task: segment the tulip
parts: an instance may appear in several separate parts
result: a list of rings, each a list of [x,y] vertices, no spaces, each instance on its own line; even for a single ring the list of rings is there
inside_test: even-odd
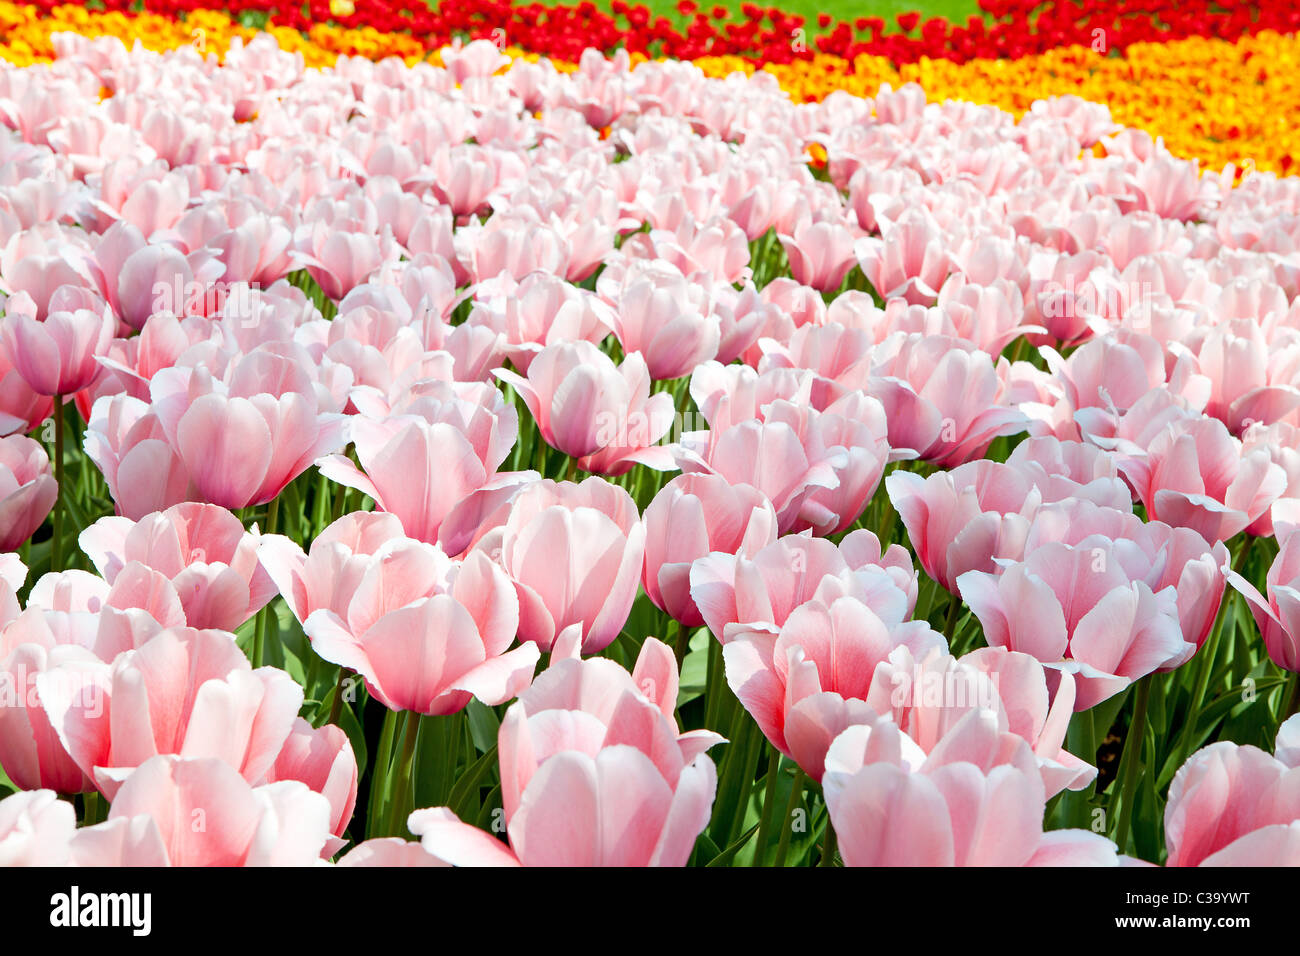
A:
[[[90,385],[101,370],[95,358],[107,352],[115,326],[110,310],[78,309],[74,311],[52,311],[43,321],[11,308],[0,322],[0,343],[10,364],[35,393],[50,396],[69,396]]]
[[[329,834],[329,802],[295,780],[253,787],[225,762],[217,758],[158,755],[144,762],[121,786],[104,823],[80,829],[70,842],[73,862],[79,866],[307,866],[316,863]]]
[[[343,617],[374,556],[388,543],[405,537],[401,523],[396,516],[382,512],[357,512],[340,517],[314,538],[309,551],[305,553],[294,541],[281,535],[262,535],[257,544],[258,561],[272,581],[296,619],[302,624],[317,610],[328,609]]]
[[[565,659],[548,669],[508,712],[499,732],[498,747],[508,845],[461,821],[447,807],[416,810],[408,824],[430,854],[459,866],[682,866],[687,862],[697,837],[708,822],[716,785],[716,771],[705,751],[722,739],[707,730],[679,735],[675,723],[642,687],[664,694],[670,689],[646,684],[610,661]],[[674,678],[671,697],[675,697],[676,668],[668,647],[650,638],[644,645],[637,672],[662,669],[642,662],[654,655]]]
[[[38,529],[55,504],[58,496],[58,486],[51,472],[49,458],[39,443],[23,435],[11,435],[0,439],[0,551],[16,551]]]
[[[693,561],[716,551],[752,557],[758,550],[776,541],[776,515],[769,501],[751,485],[731,485],[722,476],[693,474],[678,476],[667,483],[645,510],[646,552],[642,583],[650,602],[690,629],[702,626],[705,621],[690,595],[690,573]]]
[[[1000,759],[995,755],[996,723],[990,712],[975,710],[949,732],[930,757],[908,752],[908,739],[888,720],[850,726],[837,737],[826,758],[825,797],[846,866],[981,866],[1116,865],[1115,845],[1099,835],[1077,830],[1043,832],[1044,789],[1023,741]],[[967,755],[983,752],[982,762],[972,762]]]
[[[66,664],[37,678],[37,685],[59,739],[78,766],[111,801],[135,769],[157,754],[219,758],[252,783],[264,778],[287,739],[303,699],[303,690],[284,672],[271,667],[253,670],[228,632],[177,628],[160,632],[137,649],[123,653],[111,664]]]
[[[1078,687],[1075,711],[1085,710],[1123,690],[1132,682],[1156,670],[1185,661],[1196,648],[1183,638],[1174,586],[1155,592],[1144,580],[1131,578],[1116,544],[1099,538],[1088,538],[1077,547],[1056,543],[1044,544],[998,574],[979,571],[964,572],[956,581],[962,598],[982,624],[987,643],[1027,653],[1044,663],[1074,674]]]
[[[916,572],[904,547],[894,544],[883,550],[874,533],[861,529],[847,534],[838,546],[824,540],[800,535],[784,536],[751,556],[716,552],[695,561],[690,570],[690,594],[711,632],[724,646],[737,634],[757,630],[777,634],[793,611],[807,601],[822,596],[825,600],[851,593],[868,604],[872,613],[892,627],[901,623],[912,613],[917,595]]]
[[[1294,866],[1300,863],[1300,770],[1296,766],[1294,743],[1300,719],[1292,715],[1278,730],[1275,756],[1250,745],[1240,746],[1227,740],[1214,743],[1194,753],[1176,773],[1170,788],[1164,816],[1168,866]]]
[[[482,537],[473,548],[495,556],[514,584],[518,595],[520,640],[534,642],[541,651],[549,651],[559,634],[572,624],[580,625],[583,653],[594,654],[608,646],[623,628],[637,592],[643,567],[646,531],[632,499],[624,490],[593,476],[580,484],[539,481],[525,487],[510,503],[508,519]]]
[[[54,791],[43,789],[17,792],[0,801],[0,867],[47,867],[68,865],[71,858],[70,841],[75,832],[76,824],[75,810],[70,803],[58,799]]]
[[[368,561],[343,615],[323,606],[309,615],[303,626],[316,652],[323,658],[362,675],[372,696],[392,710],[408,710],[427,715],[443,715],[461,711],[473,696],[492,706],[515,697],[530,681],[539,654],[536,645],[528,643],[509,651],[519,627],[519,607],[508,577],[483,554],[477,553],[454,565],[438,547],[407,539],[395,539],[382,546]]]
[[[135,521],[121,517],[102,518],[83,532],[79,539],[83,550],[108,583],[112,584],[125,564],[135,561],[164,574],[172,582],[184,610],[186,623],[191,627],[232,631],[253,617],[274,595],[274,585],[257,561],[258,538],[246,532],[234,514],[216,505],[186,502]]]
[[[641,354],[633,352],[617,367],[605,353],[587,341],[549,345],[531,360],[527,379],[501,368],[494,371],[497,378],[511,385],[523,397],[546,443],[577,460],[577,466],[585,471],[618,476],[639,463],[662,471],[673,466],[669,449],[655,445],[671,428],[675,417],[672,397],[665,392],[650,397],[650,377]]]
[[[1226,426],[1214,418],[1174,422],[1156,435],[1144,457],[1122,457],[1120,466],[1146,508],[1148,516],[1172,525],[1192,528],[1209,541],[1227,541],[1261,517],[1287,487],[1286,472],[1272,461],[1267,449],[1256,446],[1245,452],[1240,441],[1229,434]]]

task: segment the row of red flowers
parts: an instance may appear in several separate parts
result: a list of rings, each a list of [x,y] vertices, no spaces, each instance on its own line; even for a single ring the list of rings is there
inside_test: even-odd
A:
[[[297,6],[280,0],[229,0],[223,5],[233,14],[266,14],[276,24],[306,30],[316,23],[331,22],[350,28],[370,27],[385,32],[409,32],[433,50],[457,37],[494,39],[552,57],[575,60],[586,47],[689,59],[710,55],[737,55],[758,61],[780,63],[827,52],[851,59],[862,54],[884,55],[896,63],[915,62],[925,57],[963,61],[978,57],[1017,57],[1075,44],[1119,50],[1132,43],[1204,36],[1232,38],[1266,29],[1287,33],[1300,28],[1300,8],[1289,0],[1263,0],[1254,4],[1218,3],[1208,0],[979,0],[986,17],[972,17],[963,25],[937,17],[923,21],[917,11],[899,15],[891,23],[877,16],[837,22],[824,13],[814,25],[797,15],[749,3],[736,14],[721,5],[703,9],[693,0],[679,0],[677,20],[653,14],[645,5],[613,0],[608,13],[587,0],[576,5],[550,5],[509,0],[467,0],[434,8],[423,0],[308,1]],[[212,0],[98,0],[106,10],[146,10],[171,16],[214,5]],[[46,12],[62,0],[36,0],[35,7]]]

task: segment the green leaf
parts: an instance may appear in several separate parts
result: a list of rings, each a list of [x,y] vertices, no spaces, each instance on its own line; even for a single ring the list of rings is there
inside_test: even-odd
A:
[[[689,649],[682,666],[677,704],[679,708],[703,695],[706,687],[709,644],[713,639],[709,631],[702,627],[692,635],[688,645]]]
[[[758,830],[758,824],[755,824],[732,843],[723,851],[716,856],[706,865],[710,867],[729,865],[739,851],[745,846]]]
[[[479,791],[485,779],[490,779],[492,772],[497,765],[497,748],[494,744],[488,751],[484,753],[465,771],[460,775],[452,789],[448,799],[448,804],[457,815],[464,818],[465,814],[471,810],[477,811]]]
[[[474,746],[481,753],[491,750],[495,751],[500,723],[495,713],[492,709],[475,698],[472,698],[465,709]]]

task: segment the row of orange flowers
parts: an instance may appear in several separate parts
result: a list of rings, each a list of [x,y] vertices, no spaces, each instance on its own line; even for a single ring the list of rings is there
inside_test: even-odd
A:
[[[796,100],[817,100],[838,89],[869,96],[885,83],[919,82],[933,100],[960,98],[1022,112],[1034,99],[1071,93],[1108,105],[1117,121],[1159,135],[1174,154],[1199,159],[1216,171],[1226,164],[1281,173],[1294,172],[1300,150],[1300,126],[1291,119],[1300,112],[1300,38],[1265,32],[1231,42],[1207,37],[1131,45],[1122,52],[1105,51],[1105,37],[1095,38],[1092,47],[1071,46],[1013,60],[930,60],[896,66],[882,57],[863,55],[852,61],[829,55],[764,66]],[[67,30],[89,36],[109,35],[159,51],[194,44],[203,52],[223,56],[234,37],[251,38],[257,31],[239,25],[223,12],[195,10],[183,21],[155,14],[101,13],[66,4],[41,17],[34,8],[0,0],[0,57],[21,65],[52,59],[51,34]],[[316,24],[305,34],[287,27],[268,27],[283,48],[300,52],[309,66],[328,66],[343,54],[379,59],[396,55],[412,63],[428,55],[410,35]],[[718,76],[756,68],[738,57],[707,57],[694,61],[705,73]]]

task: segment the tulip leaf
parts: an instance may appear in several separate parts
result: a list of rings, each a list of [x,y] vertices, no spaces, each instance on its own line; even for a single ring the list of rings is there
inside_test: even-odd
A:
[[[716,856],[706,865],[710,867],[728,865],[745,845],[750,841],[758,829],[758,824],[755,824],[732,843],[723,851]]]
[[[471,698],[465,710],[474,746],[479,753],[495,749],[499,730],[500,722],[492,709],[475,698]]]
[[[456,814],[463,819],[471,809],[478,810],[478,795],[484,780],[491,778],[492,771],[496,767],[498,754],[495,743],[488,751],[482,754],[459,776],[448,797],[448,804]]]

